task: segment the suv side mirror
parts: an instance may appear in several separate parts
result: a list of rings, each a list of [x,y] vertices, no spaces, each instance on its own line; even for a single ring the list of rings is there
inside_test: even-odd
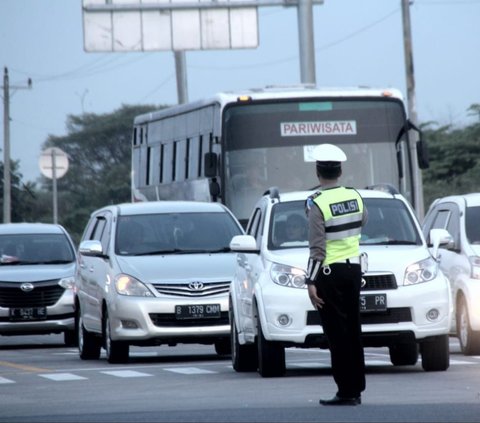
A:
[[[438,254],[438,249],[442,246],[447,248],[451,248],[454,246],[454,242],[453,238],[450,234],[446,229],[431,229],[429,235],[432,245],[433,249],[432,253],[434,258],[436,259]]]

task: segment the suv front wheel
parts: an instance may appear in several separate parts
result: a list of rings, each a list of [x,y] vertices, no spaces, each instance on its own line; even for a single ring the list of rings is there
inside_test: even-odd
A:
[[[422,366],[425,371],[444,371],[448,369],[449,365],[449,335],[439,335],[441,336],[430,337],[421,342],[421,348]]]
[[[257,334],[258,356],[258,371],[262,377],[270,377],[283,376],[286,370],[285,363],[285,350],[282,344],[265,339],[260,320],[257,316]]]

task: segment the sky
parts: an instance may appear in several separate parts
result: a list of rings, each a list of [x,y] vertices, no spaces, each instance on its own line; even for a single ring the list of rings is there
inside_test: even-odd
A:
[[[105,53],[85,51],[81,0],[0,0],[0,62],[3,87],[3,68],[8,68],[10,83],[10,137],[11,159],[19,161],[24,180],[35,182],[40,177],[39,156],[49,135],[66,136],[68,116],[86,113],[105,114],[112,113],[125,105],[174,105],[178,102],[174,55],[172,51]],[[467,110],[471,104],[480,104],[480,0],[413,0],[410,7],[415,83],[416,108],[419,122],[435,122],[439,125],[466,126],[474,120]],[[313,8],[315,63],[315,77],[317,85],[327,87],[354,86],[392,87],[400,89],[406,98],[406,82],[401,5],[401,0],[327,0]],[[258,13],[259,46],[250,49],[186,51],[187,99],[192,101],[211,96],[219,91],[301,83],[297,11],[295,7],[260,7]],[[4,131],[3,88],[0,92],[1,102],[1,158],[3,162]],[[28,78],[32,79],[32,89],[26,89]]]

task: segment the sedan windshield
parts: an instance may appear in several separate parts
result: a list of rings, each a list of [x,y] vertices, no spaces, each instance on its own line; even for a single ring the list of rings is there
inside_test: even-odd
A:
[[[242,233],[241,228],[228,213],[210,213],[172,213],[120,216],[118,220],[115,250],[116,254],[125,255],[185,254],[194,253],[217,253],[230,251],[229,244],[232,237]]]
[[[10,234],[6,235],[0,235],[0,249],[1,253],[0,260],[0,265],[21,265],[44,264],[54,264],[69,263],[75,260],[74,252],[67,238],[62,234]]]

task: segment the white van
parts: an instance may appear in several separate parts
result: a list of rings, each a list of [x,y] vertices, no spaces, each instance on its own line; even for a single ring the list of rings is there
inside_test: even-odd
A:
[[[452,324],[452,331],[459,339],[462,352],[466,355],[480,355],[480,349],[480,213],[480,193],[472,193],[465,195],[458,195],[441,198],[433,202],[428,211],[423,224],[424,233],[427,237],[431,229],[438,228],[446,229],[452,237],[452,241],[441,248],[439,256],[441,269],[449,280],[451,285],[454,310],[454,318]]]

